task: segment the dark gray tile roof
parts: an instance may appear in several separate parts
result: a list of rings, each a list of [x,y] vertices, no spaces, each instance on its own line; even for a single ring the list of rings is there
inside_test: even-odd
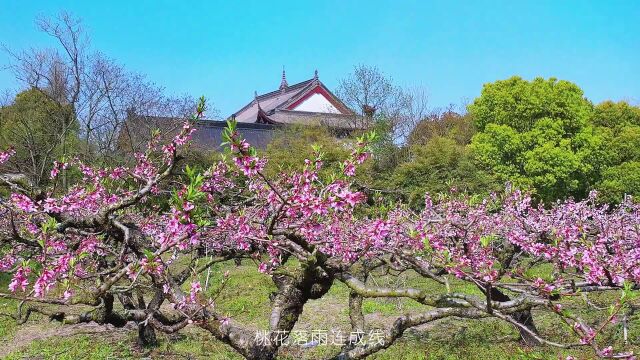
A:
[[[358,127],[360,117],[355,115],[324,113],[310,112],[287,110],[276,110],[274,113],[269,115],[269,118],[279,124],[292,124],[315,125],[326,126],[334,128],[354,129]]]
[[[196,131],[193,135],[193,145],[205,149],[219,149],[222,142],[222,132],[226,125],[226,121],[219,121],[203,120],[196,123]],[[278,125],[250,123],[237,123],[237,129],[243,138],[253,146],[258,148],[265,149],[268,144],[272,139],[276,130],[282,127]]]
[[[144,149],[151,136],[152,131],[156,129],[161,131],[164,141],[167,141],[178,133],[183,125],[184,119],[166,117],[148,116],[136,116],[127,120],[119,133],[118,144],[119,148],[123,151],[140,151]],[[201,150],[221,150],[222,138],[222,131],[227,126],[226,121],[204,120],[199,120],[194,125],[196,129],[193,135],[192,147]],[[278,125],[250,123],[238,123],[237,128],[243,137],[252,145],[263,150],[272,139],[276,130],[283,125]]]

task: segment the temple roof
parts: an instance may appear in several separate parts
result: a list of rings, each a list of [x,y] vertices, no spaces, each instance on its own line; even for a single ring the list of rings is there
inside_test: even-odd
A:
[[[311,112],[290,110],[279,110],[268,116],[273,124],[292,124],[315,125],[327,126],[335,128],[354,128],[357,124],[357,116],[353,114],[339,114],[315,112]]]
[[[327,121],[339,127],[351,127],[346,124],[342,124],[347,118],[351,118],[356,115],[320,81],[316,72],[313,78],[288,86],[286,79],[286,75],[283,70],[281,83],[279,89],[261,95],[255,94],[253,100],[232,115],[239,123],[246,122],[253,122],[274,124],[281,123],[309,123],[311,119]],[[300,111],[295,108],[314,95],[320,96],[332,108],[325,111]]]

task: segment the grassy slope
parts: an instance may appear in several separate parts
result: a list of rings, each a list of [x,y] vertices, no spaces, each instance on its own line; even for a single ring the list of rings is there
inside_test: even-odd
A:
[[[447,319],[424,328],[408,331],[405,337],[389,348],[370,358],[373,359],[556,359],[571,354],[580,359],[593,358],[589,349],[568,351],[549,348],[524,349],[519,345],[516,331],[506,324],[493,320],[487,320],[470,322],[457,319]],[[6,358],[13,359],[123,359],[146,357],[169,359],[241,359],[231,349],[197,328],[188,328],[182,333],[171,338],[160,334],[161,347],[149,351],[134,347],[136,331],[96,334],[80,334],[64,337],[54,336],[30,342],[25,346],[10,353]],[[269,278],[259,273],[248,263],[236,268],[233,264],[224,264],[212,269],[209,292],[220,282],[222,272],[231,270],[231,276],[217,301],[218,308],[238,321],[260,329],[266,329],[269,309],[268,295],[274,288]],[[315,329],[339,329],[348,333],[348,317],[346,305],[347,288],[337,282],[326,297],[309,302],[296,329],[309,331]],[[363,309],[371,326],[381,326],[392,321],[394,315],[421,310],[422,306],[410,300],[365,300]],[[328,345],[306,350],[291,347],[281,350],[281,359],[315,359],[335,353],[337,347]],[[541,330],[557,339],[564,337],[569,331],[557,325],[549,315],[536,316],[536,324]],[[0,317],[0,343],[12,343],[18,330],[13,320]],[[398,280],[403,284],[441,292],[439,285],[427,284],[417,277],[406,276]],[[640,342],[640,325],[635,319],[630,330],[630,341]],[[0,313],[15,309],[16,303],[0,299]],[[454,283],[454,291],[476,292],[474,287],[461,283]],[[43,329],[61,327],[39,319],[37,323]],[[584,318],[594,317],[591,312],[581,314]],[[620,333],[611,333],[614,340],[620,339]],[[7,278],[0,280],[0,286],[6,287]],[[34,326],[35,321],[26,324]]]

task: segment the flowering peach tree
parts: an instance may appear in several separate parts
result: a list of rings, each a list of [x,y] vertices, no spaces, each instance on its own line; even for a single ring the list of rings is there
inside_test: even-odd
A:
[[[640,207],[628,199],[616,208],[597,205],[594,194],[582,202],[568,201],[545,206],[533,203],[529,196],[514,189],[479,201],[462,195],[437,200],[425,195],[425,209],[417,213],[401,205],[373,212],[367,195],[353,186],[358,166],[369,159],[368,145],[373,135],[361,137],[339,172],[327,179],[318,174],[323,165],[321,148],[295,172],[268,179],[262,171],[267,161],[252,148],[230,122],[224,134],[233,158],[216,163],[202,173],[179,165],[180,149],[187,144],[194,129],[189,121],[168,145],[152,139],[145,153],[136,154],[133,167],[97,168],[77,160],[56,162],[51,173],[52,188],[35,193],[3,176],[0,181],[10,189],[10,195],[0,199],[0,272],[9,273],[10,282],[0,296],[19,301],[18,312],[9,315],[22,324],[35,312],[68,325],[94,321],[119,327],[136,323],[142,343],[154,346],[156,332],[174,333],[188,326],[199,326],[249,359],[274,359],[309,301],[323,297],[337,281],[350,288],[349,307],[352,329],[362,331],[366,327],[361,308],[363,298],[407,298],[423,305],[422,311],[400,316],[380,332],[381,341],[345,343],[332,357],[338,359],[361,359],[392,345],[407,329],[450,317],[479,321],[490,317],[512,325],[529,345],[542,344],[560,348],[589,347],[601,358],[634,358],[629,350],[611,343],[602,335],[608,328],[621,326],[621,318],[636,302],[640,277]],[[254,329],[242,325],[217,309],[215,296],[207,297],[197,276],[221,261],[253,258],[259,271],[270,277],[277,289],[271,299],[266,339],[257,340]],[[410,287],[380,287],[366,280],[370,274],[381,269],[392,275],[410,271],[426,281],[442,285],[438,293]],[[596,322],[586,320],[564,305],[566,300],[583,299],[586,309],[592,293],[610,294],[609,313]],[[536,329],[532,313],[550,312],[573,336],[554,341]],[[82,175],[75,185],[61,190],[55,180],[61,172],[73,170]],[[480,291],[471,294],[452,291],[451,281],[469,282]],[[543,277],[529,275],[529,267],[544,266],[551,270]],[[12,149],[0,153],[0,164],[12,156]],[[196,119],[205,110],[201,102]]]

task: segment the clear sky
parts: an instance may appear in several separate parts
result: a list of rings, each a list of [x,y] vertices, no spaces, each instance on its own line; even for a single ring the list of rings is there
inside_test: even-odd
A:
[[[358,63],[376,65],[402,86],[422,85],[429,90],[431,106],[438,107],[476,97],[484,83],[517,75],[527,78],[538,76],[559,78],[573,81],[583,88],[587,97],[596,103],[606,99],[640,101],[640,1],[520,1],[299,1],[141,1],[52,1],[0,0],[0,41],[13,48],[47,45],[48,38],[36,31],[33,21],[37,15],[49,15],[65,9],[82,18],[92,37],[92,46],[124,64],[128,69],[143,73],[173,94],[203,95],[212,100],[223,115],[228,115],[252,99],[254,90],[262,93],[278,87],[282,65],[286,67],[289,83],[312,78],[314,69],[318,69],[321,80],[332,89]],[[0,89],[18,87],[10,72],[0,70]],[[0,68],[8,62],[6,54],[0,54]]]

